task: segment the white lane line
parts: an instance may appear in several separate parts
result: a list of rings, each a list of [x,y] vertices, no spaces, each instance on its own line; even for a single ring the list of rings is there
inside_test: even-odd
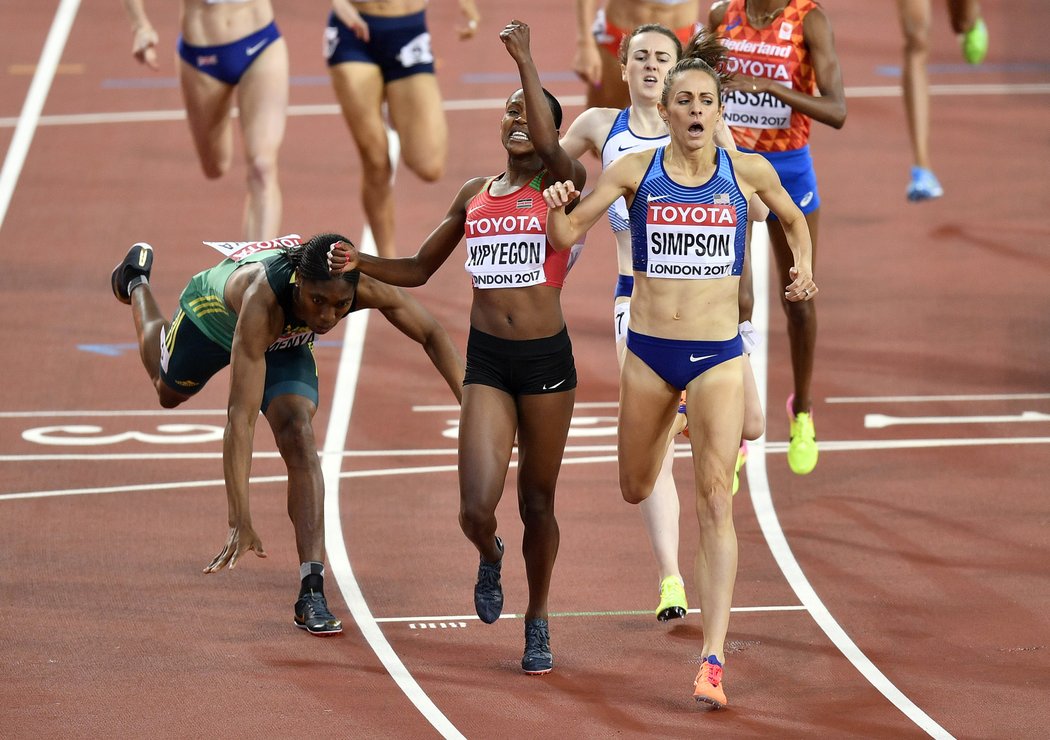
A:
[[[153,111],[109,112],[42,116],[39,121],[39,126],[88,125],[99,124],[165,122],[185,120],[185,109],[172,109]],[[1010,95],[1050,95],[1050,83],[1018,83],[1014,84],[983,84],[931,85],[929,94],[939,96]],[[505,107],[506,98],[444,100],[443,107],[445,111],[460,111],[499,110]],[[892,86],[863,86],[847,87],[844,92],[849,99],[899,97],[901,93],[900,85]],[[314,104],[310,105],[289,105],[288,117],[342,115],[339,106],[335,104]],[[563,107],[582,107],[585,103],[585,97],[577,95],[565,95],[558,98]],[[0,116],[0,128],[7,128],[16,125],[18,119]],[[232,115],[238,115],[235,108]]]
[[[19,117],[15,119],[5,119],[14,123],[15,129],[0,175],[0,228],[3,225],[10,202],[37,127],[40,123],[42,110],[79,6],[79,0],[62,0],[56,12]]]
[[[1050,437],[965,437],[951,438],[896,440],[820,440],[820,452],[860,452],[885,449],[929,449],[939,447],[1002,447],[1010,445],[1050,444]],[[53,454],[0,454],[0,463],[87,462],[106,462],[136,460],[222,460],[223,452],[60,452]],[[343,450],[340,454],[344,458],[427,458],[456,456],[456,448],[436,448],[432,449],[401,449]],[[435,467],[409,468],[400,467],[375,470],[351,470],[340,473],[340,478],[366,478],[372,475],[399,475],[423,471],[433,471]],[[564,450],[572,456],[588,452],[616,452],[616,444],[601,445],[568,445]],[[765,442],[757,441],[748,444],[769,453],[783,453],[787,451],[787,442]],[[688,444],[677,443],[674,447],[675,458],[690,458],[691,454]],[[579,463],[606,462],[608,458],[568,457],[565,464]],[[277,452],[256,452],[252,454],[252,460],[277,460],[281,455]]]
[[[948,402],[966,402],[1028,400],[1050,400],[1050,393],[1021,393],[1019,394],[987,394],[965,395],[928,395],[906,396],[839,397],[828,397],[825,402],[831,404],[905,403]]]
[[[1034,411],[1025,411],[1018,414],[974,416],[940,416],[906,417],[877,414],[866,414],[864,418],[864,428],[885,428],[890,426],[907,425],[940,425],[963,424],[1015,423],[1050,422],[1050,414]]]
[[[461,621],[481,621],[475,613],[468,615],[418,616],[385,617],[375,618],[378,623],[442,622]],[[562,618],[581,617],[592,617],[638,615],[651,615],[652,610],[587,611],[571,612],[551,612],[549,616]],[[734,607],[730,610],[734,613],[765,613],[788,612],[803,612],[808,610],[802,605],[767,605],[765,606]],[[524,614],[502,613],[499,619],[524,619]],[[701,609],[688,609],[688,614],[701,614]]]
[[[326,491],[324,508],[326,548],[329,562],[342,596],[362,634],[391,677],[410,701],[443,737],[466,740],[420,687],[389,643],[371,612],[353,572],[343,534],[340,510],[340,468],[354,401],[369,313],[360,311],[349,318],[340,359],[322,457],[322,469]],[[363,250],[375,254],[375,247],[370,230],[366,229],[360,246]],[[397,162],[399,151],[397,136],[390,133],[391,162]]]
[[[749,490],[756,516],[771,552],[789,584],[817,623],[837,648],[872,685],[919,727],[936,739],[953,737],[897,688],[856,645],[831,614],[812,587],[792,552],[779,522],[773,503],[766,471],[766,445],[760,443],[755,450],[760,454],[749,454],[746,464]],[[751,358],[761,398],[766,399],[767,417],[770,412],[767,391],[769,304],[769,248],[768,233],[764,224],[756,224],[753,230],[751,249],[754,295],[753,321],[765,335],[765,341],[759,343]],[[772,406],[778,413],[781,407],[779,402]]]
[[[947,447],[1026,445],[1031,444],[1049,445],[1050,437],[1027,438],[931,439],[868,441],[821,441],[821,452],[850,451],[872,451],[892,449],[923,449]],[[198,481],[175,481],[88,488],[17,492],[0,494],[0,501],[82,495],[170,490],[224,485],[222,478]],[[221,459],[221,452],[211,453],[157,453],[97,455],[0,455],[0,462],[128,461]],[[410,467],[370,469],[340,472],[339,479],[344,479],[457,472],[456,464]],[[583,464],[602,464],[616,461],[614,445],[566,448],[566,452],[609,452],[607,456],[567,457],[562,465]],[[432,455],[451,456],[457,454],[455,449],[448,450],[352,452],[345,451],[325,454],[326,459],[338,456],[347,457]],[[786,452],[786,443],[764,443],[757,441],[748,445],[757,452],[782,454]],[[251,485],[286,482],[286,476],[282,475],[251,477]],[[676,458],[691,458],[689,445],[678,444],[675,453]],[[279,453],[256,453],[254,457],[276,459]]]

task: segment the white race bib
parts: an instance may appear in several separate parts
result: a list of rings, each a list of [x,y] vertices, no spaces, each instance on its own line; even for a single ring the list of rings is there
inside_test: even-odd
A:
[[[737,216],[735,207],[731,205],[697,204],[682,204],[660,201],[649,203],[646,224],[647,276],[655,278],[700,279],[722,278],[731,275],[735,257],[735,243],[737,228]]]

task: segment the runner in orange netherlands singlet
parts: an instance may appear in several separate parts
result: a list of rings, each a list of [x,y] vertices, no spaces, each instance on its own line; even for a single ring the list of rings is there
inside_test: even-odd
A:
[[[830,23],[821,6],[813,0],[720,0],[711,7],[708,25],[724,37],[731,54],[727,70],[733,74],[726,87],[725,116],[740,150],[760,153],[772,164],[793,201],[805,215],[813,242],[815,263],[821,201],[808,143],[812,119],[840,129],[846,118],[846,101]],[[787,406],[790,428],[788,464],[796,474],[807,474],[816,467],[818,452],[812,413],[811,387],[816,339],[816,303],[783,303],[788,323],[794,384]],[[787,280],[792,260],[782,226],[773,215],[767,224],[780,279]],[[754,302],[751,285],[741,282],[741,320],[748,319]]]
[[[805,16],[817,5],[811,0],[792,0],[771,24],[763,28],[753,28],[748,21],[744,0],[734,0],[729,6],[719,31],[725,35],[724,45],[731,51],[728,72],[764,78],[813,96],[816,89],[815,75],[808,50],[804,44],[803,24]],[[734,139],[740,147],[762,152],[780,152],[799,149],[808,143],[811,119],[770,94],[743,90],[730,93],[725,99],[727,124],[733,127]]]

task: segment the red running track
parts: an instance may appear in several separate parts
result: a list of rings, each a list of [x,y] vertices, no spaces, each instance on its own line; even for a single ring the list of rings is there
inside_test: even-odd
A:
[[[782,405],[790,383],[783,319],[775,312],[768,326],[768,443],[755,448],[735,513],[741,554],[727,676],[731,708],[712,715],[689,698],[702,633],[698,614],[670,626],[654,621],[655,570],[637,510],[620,501],[613,458],[616,380],[609,318],[614,266],[608,238],[596,232],[563,297],[581,377],[576,418],[557,497],[562,544],[551,593],[554,674],[530,679],[519,671],[525,588],[511,473],[500,513],[508,618],[486,627],[470,616],[476,554],[458,530],[452,399],[421,353],[377,317],[367,321],[350,425],[343,345],[318,346],[323,400],[317,436],[346,451],[329,519],[330,600],[350,628],[338,639],[314,639],[290,627],[297,564],[279,464],[267,432],[259,433],[252,508],[270,557],[212,577],[200,574],[226,535],[219,449],[226,389],[220,378],[180,415],[157,411],[135,354],[130,317],[108,294],[108,271],[131,242],[146,238],[158,248],[153,285],[167,311],[188,276],[214,260],[201,240],[234,237],[240,229],[243,170],[214,183],[200,177],[183,120],[115,115],[180,110],[170,58],[157,76],[134,65],[119,3],[81,3],[0,229],[7,269],[0,273],[4,367],[0,413],[0,736],[196,736],[503,737],[784,736],[1036,738],[1049,734],[1046,612],[1050,606],[1045,481],[1050,477],[1046,212],[1050,65],[1042,35],[1050,8],[1037,0],[985,6],[993,50],[983,69],[963,68],[941,6],[934,9],[933,156],[947,196],[913,206],[902,197],[909,160],[897,79],[882,69],[899,64],[900,41],[892,5],[827,0],[850,97],[850,118],[842,132],[815,127],[813,147],[825,202],[819,263],[821,331],[815,384],[822,462],[812,476],[796,478],[785,467]],[[399,174],[399,235],[407,253],[429,232],[462,181],[503,167],[496,135],[499,103],[515,86],[514,69],[495,33],[522,8],[501,0],[485,3],[481,37],[466,45],[454,41],[455,3],[434,3],[429,12],[453,134],[449,173],[433,186]],[[324,4],[275,2],[297,80],[282,158],[286,230],[362,232],[352,144],[335,110],[319,53]],[[0,57],[0,143],[8,149],[58,1],[5,6]],[[567,3],[542,0],[527,9],[539,66],[574,117],[581,87],[569,75],[574,31]],[[470,289],[452,264],[416,293],[464,347]],[[683,493],[682,567],[689,572],[697,537],[688,494]],[[151,9],[170,51],[176,14]],[[781,531],[799,571],[770,549]],[[680,490],[692,485],[685,462],[677,468]],[[760,528],[773,510],[781,529]]]

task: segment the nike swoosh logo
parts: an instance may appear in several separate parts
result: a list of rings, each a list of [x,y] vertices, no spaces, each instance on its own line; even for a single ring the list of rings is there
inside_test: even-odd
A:
[[[635,145],[625,146],[618,146],[618,151],[622,152],[628,150],[635,148],[639,145],[636,144]]]
[[[691,354],[689,358],[690,362],[698,362],[715,357],[717,355],[713,354],[699,357],[694,356]]]
[[[669,195],[657,195],[647,194],[647,202],[651,202],[669,197]]]
[[[267,44],[267,40],[263,40],[253,46],[246,48],[246,56],[252,56]]]
[[[555,384],[549,386],[545,383],[542,390],[550,390],[555,389],[562,385],[567,379],[563,379]]]

